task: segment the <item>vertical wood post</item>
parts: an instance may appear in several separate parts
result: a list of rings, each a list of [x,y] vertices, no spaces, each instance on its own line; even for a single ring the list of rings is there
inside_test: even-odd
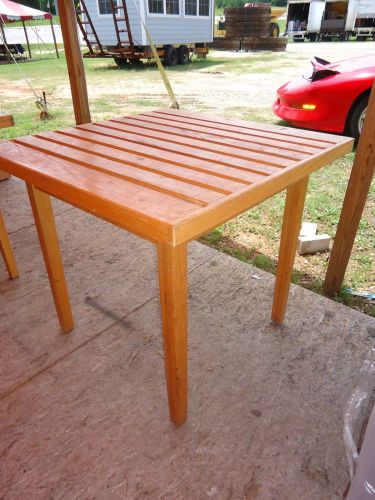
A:
[[[57,59],[59,59],[59,53],[57,45],[56,36],[53,24],[53,20],[51,17],[50,21],[51,29],[54,42],[54,45]]]
[[[4,24],[1,18],[0,20],[0,30],[1,32],[4,45],[7,47],[7,41],[5,33]],[[9,61],[11,61],[11,58],[7,50],[6,51],[6,56]]]
[[[374,82],[367,109],[366,115],[351,173],[332,250],[329,262],[324,285],[324,291],[328,294],[339,293],[342,285],[354,242],[355,238],[374,174],[375,160],[375,85]]]
[[[176,248],[162,243],[158,243],[158,263],[160,294],[160,301],[164,343],[164,354],[170,418],[178,427],[187,420],[187,248],[186,243]]]
[[[32,58],[30,45],[29,40],[25,23],[25,21],[22,21],[22,23],[25,35],[27,46],[30,60]]]
[[[272,312],[272,320],[278,324],[282,323],[284,319],[286,310],[291,280],[302,219],[309,177],[305,177],[296,183],[288,187],[285,205],[282,229],[278,262],[276,276],[274,298]]]
[[[91,122],[85,74],[82,55],[80,50],[74,5],[72,0],[57,0],[58,8],[63,39],[69,75],[73,104],[76,123],[77,125]]]

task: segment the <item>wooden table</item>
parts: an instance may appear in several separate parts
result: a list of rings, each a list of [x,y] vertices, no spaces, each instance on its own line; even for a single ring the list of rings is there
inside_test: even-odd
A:
[[[0,129],[9,127],[14,126],[14,123],[13,116],[8,114],[1,114],[0,112]],[[4,180],[8,178],[9,178],[9,174],[0,170],[0,181]]]
[[[17,266],[11,247],[7,231],[1,210],[0,211],[0,252],[4,260],[10,279],[16,279],[19,275]],[[9,127],[14,126],[13,116],[11,115],[0,114],[0,129]],[[0,181],[4,180],[9,178],[9,174],[0,170]]]
[[[50,200],[51,195],[157,244],[161,308],[170,417],[175,424],[181,425],[187,418],[187,243],[285,188],[287,192],[272,315],[275,323],[281,323],[284,317],[309,174],[350,151],[353,141],[344,137],[247,122],[167,109],[25,137],[0,143],[0,167],[26,181],[60,322],[65,331],[72,329],[73,324]]]

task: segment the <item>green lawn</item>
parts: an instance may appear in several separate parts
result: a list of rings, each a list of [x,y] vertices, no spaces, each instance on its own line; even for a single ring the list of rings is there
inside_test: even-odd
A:
[[[204,60],[196,60],[187,66],[168,69],[168,74],[183,109],[207,112],[271,123],[279,123],[273,114],[268,103],[259,103],[255,94],[253,103],[249,102],[249,94],[234,93],[230,87],[243,79],[245,91],[252,78],[266,79],[275,78],[275,89],[280,79],[285,79],[284,70],[297,71],[301,62],[298,55],[293,58],[286,54],[251,54],[240,57],[227,57],[216,53]],[[39,94],[44,90],[50,105],[51,120],[41,121],[34,103],[35,99],[14,65],[2,65],[0,75],[0,111],[14,114],[16,127],[0,131],[0,138],[7,138],[74,125],[74,118],[64,57],[60,59],[46,58],[25,63],[21,66]],[[119,70],[111,59],[86,60],[85,65],[93,121],[167,106],[169,102],[155,65],[146,66],[142,69],[129,69]],[[279,238],[285,193],[282,193],[207,234],[201,241],[238,258],[271,272],[275,271]],[[312,175],[309,187],[304,220],[319,223],[319,232],[334,235],[354,155],[349,155]],[[375,292],[375,186],[373,185],[360,227],[345,281],[345,286],[358,290]],[[325,253],[308,256],[297,256],[293,281],[318,293],[322,293],[322,285],[329,255]],[[375,316],[375,307],[372,302],[354,298],[344,293],[337,299]],[[219,98],[213,98],[217,90]]]

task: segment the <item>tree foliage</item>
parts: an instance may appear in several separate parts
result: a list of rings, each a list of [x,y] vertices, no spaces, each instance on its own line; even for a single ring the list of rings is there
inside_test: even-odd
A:
[[[56,13],[54,0],[17,0],[17,2],[35,9],[40,10],[54,14]]]

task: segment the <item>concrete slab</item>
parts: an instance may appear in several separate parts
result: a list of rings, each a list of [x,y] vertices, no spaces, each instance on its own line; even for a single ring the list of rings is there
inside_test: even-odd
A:
[[[177,430],[168,420],[160,323],[155,274],[155,256],[151,245],[74,209],[56,216],[77,327],[69,336],[59,332],[33,226],[11,234],[22,273],[20,281],[10,282],[0,269],[0,310],[2,386],[0,405],[1,458],[0,497],[7,499],[206,499],[341,499],[348,482],[342,438],[342,417],[345,401],[353,386],[358,369],[375,336],[375,320],[293,285],[285,326],[277,327],[270,322],[273,276],[200,245],[192,245],[189,281],[190,310],[189,317],[190,410],[189,423]]]
[[[20,278],[9,282],[4,264],[0,261],[0,293],[2,306],[0,310],[0,350],[2,357],[0,368],[0,395],[9,392],[33,375],[66,355],[156,296],[156,268],[155,249],[153,245],[61,202],[55,200],[55,214],[69,291],[76,327],[70,335],[62,334],[59,327],[47,276],[29,205],[25,196],[24,186],[13,179],[0,184],[0,194],[5,213],[9,214],[7,225],[20,273]],[[192,244],[189,253],[189,272],[217,252],[202,245]]]

